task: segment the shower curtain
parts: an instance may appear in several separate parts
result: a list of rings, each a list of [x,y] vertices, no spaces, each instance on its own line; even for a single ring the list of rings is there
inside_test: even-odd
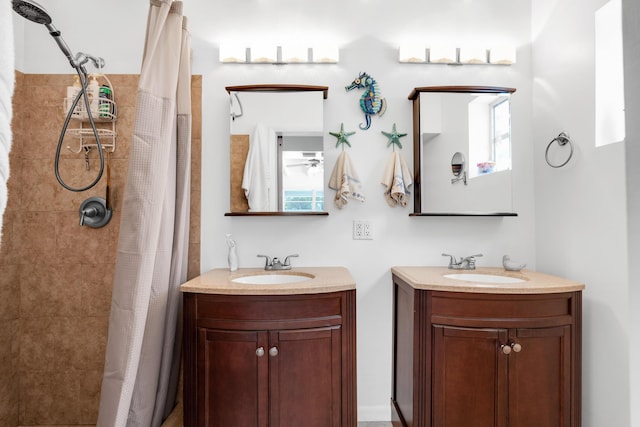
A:
[[[12,94],[13,94],[15,74],[14,63],[13,26],[11,8],[9,2],[5,1],[0,7],[0,246],[2,243],[2,228],[3,216],[7,203],[7,182],[9,178],[9,154],[11,145]]]
[[[98,427],[159,427],[175,405],[180,363],[180,319],[181,303],[179,287],[186,279],[189,219],[191,118],[190,67],[190,42],[181,2],[169,0],[151,0],[142,68],[139,82],[134,132],[124,196],[113,287],[112,301],[98,422]]]

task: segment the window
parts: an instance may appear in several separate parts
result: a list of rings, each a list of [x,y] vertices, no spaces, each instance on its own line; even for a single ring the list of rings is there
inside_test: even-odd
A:
[[[510,135],[510,101],[506,98],[502,98],[491,105],[491,110],[492,152],[493,162],[495,162],[494,171],[511,170]]]
[[[621,0],[611,0],[595,12],[595,132],[596,138],[595,143],[596,147],[623,141],[625,137],[624,88]]]
[[[283,203],[285,212],[307,211],[311,211],[315,212],[324,210],[324,194],[322,190],[285,190]]]

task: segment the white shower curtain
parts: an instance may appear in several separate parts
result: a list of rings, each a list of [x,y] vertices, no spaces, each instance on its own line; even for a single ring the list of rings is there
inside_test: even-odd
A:
[[[113,287],[112,303],[98,422],[98,427],[158,427],[175,404],[180,354],[180,301],[179,285],[186,280],[189,216],[191,118],[190,103],[190,44],[181,2],[169,0],[151,0],[143,61],[139,84],[133,140],[129,161],[129,170],[125,189]]]
[[[14,65],[13,25],[12,18],[13,16],[9,2],[5,1],[0,7],[0,246],[2,239],[2,221],[7,202],[8,195],[7,190],[7,182],[9,178],[9,154],[11,147],[11,140],[12,96],[14,88],[15,71]]]

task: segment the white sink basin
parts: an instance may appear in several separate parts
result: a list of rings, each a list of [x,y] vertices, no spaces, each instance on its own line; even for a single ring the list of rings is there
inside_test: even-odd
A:
[[[263,274],[258,274],[239,277],[231,280],[233,282],[243,284],[270,285],[304,282],[313,278],[311,275],[293,274],[272,274],[267,273]]]
[[[525,282],[525,280],[513,277],[507,276],[487,274],[477,273],[456,273],[452,274],[448,274],[444,275],[445,278],[473,282],[504,284],[513,283],[518,283]]]

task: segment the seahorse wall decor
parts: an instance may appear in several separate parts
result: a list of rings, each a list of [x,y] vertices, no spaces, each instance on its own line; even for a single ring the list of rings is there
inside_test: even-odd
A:
[[[345,87],[346,92],[355,89],[364,89],[364,92],[360,99],[360,106],[365,114],[366,123],[359,125],[360,129],[365,130],[369,129],[371,124],[371,116],[375,114],[383,115],[387,107],[386,100],[380,96],[380,91],[376,80],[365,72],[361,72],[357,78],[349,85]]]

